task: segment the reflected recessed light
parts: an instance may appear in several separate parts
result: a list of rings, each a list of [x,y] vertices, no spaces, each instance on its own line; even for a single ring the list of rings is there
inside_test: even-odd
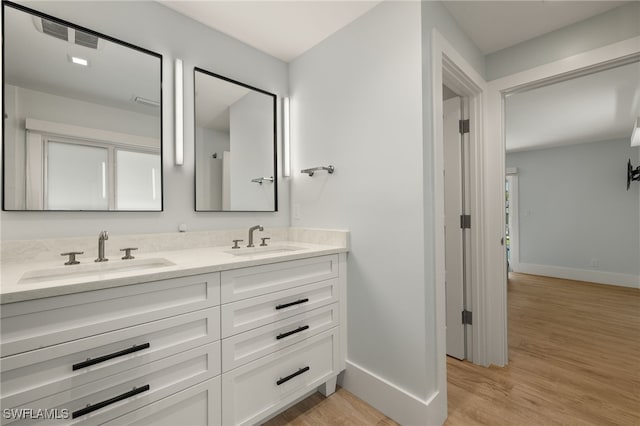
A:
[[[72,55],[71,60],[72,63],[84,66],[88,66],[89,63],[88,60],[81,58],[73,56]]]

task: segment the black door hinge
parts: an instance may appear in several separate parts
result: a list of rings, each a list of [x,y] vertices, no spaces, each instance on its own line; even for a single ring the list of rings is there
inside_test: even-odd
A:
[[[472,323],[472,313],[471,311],[463,310],[462,313],[462,324],[465,325],[471,325]]]
[[[470,131],[470,120],[468,119],[464,119],[466,120],[459,120],[459,132],[462,134],[469,133]]]
[[[471,227],[471,216],[469,215],[460,215],[460,227],[463,229],[470,229]]]

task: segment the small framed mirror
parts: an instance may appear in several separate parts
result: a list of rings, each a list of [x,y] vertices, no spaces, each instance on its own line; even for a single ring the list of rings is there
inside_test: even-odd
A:
[[[270,212],[277,211],[276,104],[276,95],[196,67],[194,71],[195,107],[195,211],[237,211]]]
[[[3,210],[72,211],[162,211],[162,55],[147,50],[11,2],[3,2],[3,63],[4,67],[3,96],[4,130],[3,159]]]

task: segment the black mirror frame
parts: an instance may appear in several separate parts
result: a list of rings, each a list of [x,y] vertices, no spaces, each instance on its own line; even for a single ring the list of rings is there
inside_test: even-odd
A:
[[[161,201],[159,210],[28,210],[6,209],[5,190],[6,173],[5,160],[5,145],[3,142],[2,153],[2,189],[2,211],[17,212],[109,212],[117,213],[122,212],[141,212],[152,213],[164,211],[164,188],[163,143],[163,55],[121,40],[73,23],[44,13],[7,0],[2,0],[2,9],[1,13],[2,27],[2,84],[4,90],[5,80],[5,66],[6,62],[5,51],[5,7],[9,7],[49,20],[54,21],[69,27],[98,37],[111,42],[119,44],[123,46],[155,57],[159,59],[160,71],[160,111],[159,115],[160,123],[160,161]],[[4,142],[6,109],[5,100],[5,95],[3,89],[2,110],[3,117],[2,124],[2,137]]]
[[[193,100],[194,106],[193,110],[194,146],[194,211],[208,213],[246,212],[255,213],[272,213],[278,211],[278,185],[277,150],[278,146],[277,139],[278,139],[277,128],[278,113],[277,108],[277,95],[255,87],[207,70],[199,67],[194,67],[193,76],[194,88],[194,95]],[[196,107],[195,86],[196,76],[196,72],[200,72],[209,76],[223,80],[272,97],[273,99],[273,164],[274,210],[197,210],[197,164],[195,152]]]

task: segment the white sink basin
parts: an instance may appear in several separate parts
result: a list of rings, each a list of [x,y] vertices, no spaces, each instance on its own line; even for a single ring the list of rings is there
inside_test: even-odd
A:
[[[275,246],[273,247],[259,247],[234,249],[226,251],[226,253],[231,254],[235,256],[255,256],[265,254],[269,254],[286,253],[301,250],[303,249],[301,247],[291,246]]]
[[[26,272],[21,278],[18,283],[35,283],[53,280],[70,279],[95,275],[104,275],[124,272],[141,271],[175,265],[174,263],[164,258],[152,258],[148,259],[116,260],[98,263],[91,263],[76,265],[66,265],[44,269],[35,270]]]

